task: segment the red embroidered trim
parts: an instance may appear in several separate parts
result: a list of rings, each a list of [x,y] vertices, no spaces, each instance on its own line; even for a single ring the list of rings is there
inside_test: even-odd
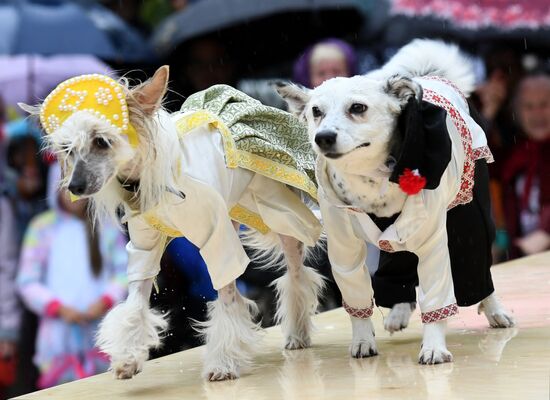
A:
[[[354,308],[350,306],[344,301],[342,303],[345,310],[349,315],[353,317],[362,319],[366,319],[371,317],[373,313],[373,304],[369,307],[362,309],[360,309]]]
[[[380,240],[378,243],[379,248],[384,251],[389,252],[393,252],[395,251],[392,246],[390,242],[387,240]]]
[[[428,323],[440,321],[445,319],[451,316],[458,314],[458,307],[456,303],[454,303],[433,311],[422,313],[421,314],[422,323]]]
[[[474,162],[471,133],[466,123],[460,114],[446,98],[429,89],[425,89],[423,95],[423,99],[446,110],[456,128],[460,134],[465,156],[462,176],[461,177],[460,188],[455,198],[448,207],[449,210],[458,205],[469,203],[473,199],[474,171]]]
[[[433,76],[425,76],[421,78],[423,79],[439,81],[453,88],[462,98],[466,103],[468,101],[467,100],[463,92],[452,82],[442,77],[438,76],[435,76],[431,75]]]
[[[473,156],[474,160],[484,159],[488,162],[486,163],[490,163],[494,162],[494,158],[491,151],[488,146],[484,146],[482,147],[473,149]]]

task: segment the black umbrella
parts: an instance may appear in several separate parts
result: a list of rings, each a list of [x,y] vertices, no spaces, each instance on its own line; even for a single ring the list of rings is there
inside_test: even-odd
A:
[[[310,43],[325,36],[357,36],[362,26],[364,6],[371,1],[349,0],[288,0],[266,1],[240,0],[202,0],[167,18],[154,33],[152,41],[154,47],[160,55],[167,56],[186,43],[201,36],[214,35],[234,51],[232,53],[248,58],[247,62],[253,62],[255,66],[268,64],[275,59],[280,60],[287,55],[295,55]]]

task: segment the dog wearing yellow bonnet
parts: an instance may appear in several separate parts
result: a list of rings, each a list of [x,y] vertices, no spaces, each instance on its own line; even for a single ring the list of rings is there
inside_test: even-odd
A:
[[[306,197],[315,198],[314,159],[304,126],[290,114],[267,106],[226,85],[217,85],[189,97],[179,112],[170,114],[162,109],[162,100],[167,90],[169,69],[165,66],[157,70],[152,79],[134,87],[103,75],[84,75],[64,81],[37,107],[19,105],[27,111],[39,115],[49,149],[56,153],[65,173],[62,183],[74,196],[90,198],[95,218],[104,213],[128,226],[130,241],[127,246],[129,291],[127,300],[113,308],[102,322],[98,336],[98,345],[111,359],[111,367],[117,379],[128,379],[142,370],[150,348],[159,346],[167,323],[165,316],[149,307],[149,299],[165,246],[171,238],[184,236],[199,248],[219,297],[208,305],[208,320],[197,325],[206,342],[204,374],[208,380],[235,379],[251,363],[253,351],[258,346],[259,328],[254,321],[255,304],[238,293],[235,281],[245,270],[250,261],[242,246],[241,240],[255,248],[264,260],[286,265],[286,273],[274,283],[278,293],[278,317],[283,331],[285,349],[300,349],[310,346],[312,327],[310,317],[316,310],[318,295],[324,281],[316,271],[303,265],[304,247],[316,245],[322,229],[317,219],[303,201]],[[239,234],[242,224],[248,228]]]

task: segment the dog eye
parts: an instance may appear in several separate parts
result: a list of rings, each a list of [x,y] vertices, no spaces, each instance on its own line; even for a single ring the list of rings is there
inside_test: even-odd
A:
[[[109,142],[101,137],[96,137],[94,140],[94,144],[97,148],[102,149],[107,149],[109,146]]]
[[[350,106],[349,111],[350,114],[360,114],[364,113],[367,109],[367,106],[363,104],[359,103],[355,103]]]
[[[312,110],[312,114],[314,118],[317,118],[322,116],[323,114],[321,110],[316,106],[313,106],[311,110]]]

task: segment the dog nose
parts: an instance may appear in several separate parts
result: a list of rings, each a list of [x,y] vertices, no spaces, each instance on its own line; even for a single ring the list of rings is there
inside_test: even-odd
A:
[[[72,179],[68,187],[69,191],[73,194],[76,195],[80,195],[84,194],[86,187],[86,181],[82,179],[78,180]]]
[[[327,130],[319,132],[315,135],[315,141],[321,150],[330,150],[334,145],[336,143],[337,133],[333,131]]]

